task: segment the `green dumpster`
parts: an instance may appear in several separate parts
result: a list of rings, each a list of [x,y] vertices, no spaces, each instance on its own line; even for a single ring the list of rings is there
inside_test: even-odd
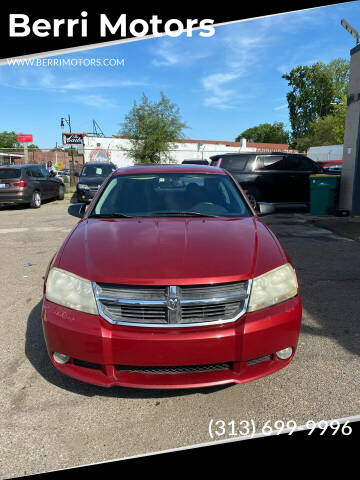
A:
[[[330,215],[335,213],[337,205],[340,175],[315,174],[310,176],[310,213],[313,215]]]

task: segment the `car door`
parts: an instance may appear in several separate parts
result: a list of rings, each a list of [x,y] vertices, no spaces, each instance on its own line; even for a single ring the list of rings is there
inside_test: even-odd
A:
[[[45,176],[48,192],[49,197],[57,197],[59,189],[59,181],[56,175],[54,176],[50,175],[50,174],[45,167],[41,166],[41,170]]]
[[[34,165],[32,168],[32,176],[34,180],[38,190],[40,190],[41,195],[43,199],[48,198],[49,196],[49,186],[48,186],[46,181],[46,177],[40,165]]]
[[[254,167],[254,173],[257,173],[256,184],[257,187],[261,193],[264,201],[276,203],[285,202],[290,202],[291,194],[291,189],[289,185],[287,171],[288,166],[284,155],[265,155],[258,155]]]
[[[310,201],[310,175],[317,173],[321,173],[322,169],[317,163],[303,155],[294,155],[289,157],[293,160],[294,168],[291,174],[294,194],[296,198],[296,202],[307,203]]]

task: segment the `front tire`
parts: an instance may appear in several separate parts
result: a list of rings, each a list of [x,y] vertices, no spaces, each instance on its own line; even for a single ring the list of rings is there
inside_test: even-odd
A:
[[[64,192],[65,194],[64,186],[60,185],[59,188],[58,195],[57,199],[60,200],[64,200]]]
[[[32,199],[30,205],[31,208],[40,208],[41,204],[41,195],[39,191],[34,191],[32,195]]]

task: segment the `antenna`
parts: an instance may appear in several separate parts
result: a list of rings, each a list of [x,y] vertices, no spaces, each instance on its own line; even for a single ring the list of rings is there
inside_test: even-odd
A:
[[[353,27],[343,18],[341,21],[341,25],[356,39],[356,44],[359,44],[359,34],[357,30]]]
[[[89,136],[98,137],[105,137],[105,136],[100,126],[96,121],[97,120],[93,119],[93,131],[86,134]]]

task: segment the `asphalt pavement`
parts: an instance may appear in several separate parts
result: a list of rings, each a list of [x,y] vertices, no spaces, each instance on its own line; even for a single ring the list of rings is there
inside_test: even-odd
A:
[[[77,220],[67,214],[68,200],[45,203],[38,211],[23,207],[0,208],[1,275],[0,280],[0,359],[2,366],[0,373],[0,479],[120,458],[211,441],[208,430],[210,420],[236,421],[253,420],[260,431],[266,421],[293,420],[299,425],[311,420],[342,418],[359,414],[360,386],[360,328],[359,315],[360,297],[360,231],[356,225],[348,230],[335,220],[335,227],[326,223],[326,219],[313,219],[307,214],[286,212],[266,217],[267,222],[291,257],[297,270],[304,309],[302,327],[297,353],[293,362],[286,368],[272,375],[247,384],[194,390],[166,391],[142,390],[122,388],[105,389],[82,383],[61,375],[51,364],[46,353],[40,318],[43,277],[49,261]]]

